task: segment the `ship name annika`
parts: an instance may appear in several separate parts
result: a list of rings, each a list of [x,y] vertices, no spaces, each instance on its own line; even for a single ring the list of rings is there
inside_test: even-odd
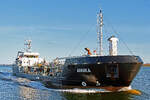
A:
[[[90,72],[92,71],[88,68],[77,68],[77,72]]]

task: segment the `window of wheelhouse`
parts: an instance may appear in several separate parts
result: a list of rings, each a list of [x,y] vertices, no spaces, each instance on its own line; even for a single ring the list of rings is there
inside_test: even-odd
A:
[[[30,55],[24,55],[24,57],[31,58],[38,58],[38,56]]]

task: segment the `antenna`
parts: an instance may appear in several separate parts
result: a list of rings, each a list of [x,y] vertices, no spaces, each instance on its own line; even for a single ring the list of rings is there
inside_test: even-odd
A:
[[[98,47],[98,51],[100,56],[104,55],[103,54],[103,49],[102,45],[103,39],[103,33],[102,29],[103,25],[103,16],[101,8],[100,11],[97,15],[97,33]]]
[[[31,40],[25,40],[25,44],[24,44],[26,47],[26,52],[31,52]]]

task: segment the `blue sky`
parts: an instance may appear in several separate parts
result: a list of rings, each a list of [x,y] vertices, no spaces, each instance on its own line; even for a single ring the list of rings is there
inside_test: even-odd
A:
[[[118,48],[119,53],[124,55],[131,54],[127,48],[122,41],[124,41],[135,55],[139,55],[145,62],[150,62],[150,12],[150,0],[0,0],[0,37],[1,35],[0,44],[1,48],[0,53],[0,64],[9,63],[14,62],[18,50],[23,50],[24,46],[24,40],[28,39],[32,39],[32,51],[40,52],[41,56],[49,60],[53,59],[57,57],[62,57],[71,55],[74,56],[81,55],[85,53],[84,48],[88,47],[92,50],[96,49],[97,44],[96,23],[96,15],[99,10],[99,8],[103,8],[104,20],[104,54],[108,56],[108,45],[107,38],[113,35],[119,34],[119,44]]]

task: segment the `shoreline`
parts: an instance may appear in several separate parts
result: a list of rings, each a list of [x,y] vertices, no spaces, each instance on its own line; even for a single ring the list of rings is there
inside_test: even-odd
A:
[[[150,66],[149,62],[148,64],[143,64],[143,67],[150,67]]]

